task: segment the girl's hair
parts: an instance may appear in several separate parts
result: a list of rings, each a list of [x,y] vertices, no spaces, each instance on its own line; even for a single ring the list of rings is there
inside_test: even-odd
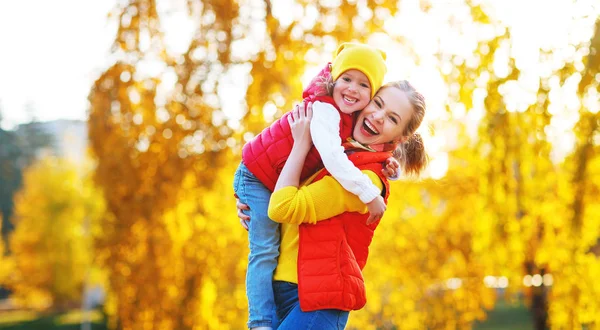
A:
[[[417,91],[407,80],[399,80],[401,81],[391,82],[386,84],[381,88],[393,87],[405,92],[414,110],[409,122],[408,122],[402,135],[410,138],[397,146],[393,153],[394,158],[398,160],[403,171],[408,174],[419,175],[426,166],[428,162],[428,158],[422,138],[420,134],[415,132],[421,124],[424,118],[426,107],[424,96]]]
[[[334,82],[333,78],[331,74],[329,74],[325,77],[321,77],[320,80],[315,83],[315,84],[318,88],[319,91],[314,95],[319,96],[332,96],[333,94]]]

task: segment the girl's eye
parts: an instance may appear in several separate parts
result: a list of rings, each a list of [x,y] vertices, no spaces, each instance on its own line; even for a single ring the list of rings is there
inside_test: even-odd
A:
[[[350,78],[346,77],[344,77],[343,80],[347,82],[350,82]]]
[[[366,83],[361,83],[361,86],[365,88],[369,88],[369,85],[365,84]]]

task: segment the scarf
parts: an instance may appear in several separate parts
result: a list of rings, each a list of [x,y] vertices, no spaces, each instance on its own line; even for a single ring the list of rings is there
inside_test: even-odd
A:
[[[373,145],[365,145],[357,141],[351,137],[348,137],[346,142],[341,143],[347,153],[355,152],[361,150],[365,150],[371,152],[376,152],[391,151],[395,150],[397,144],[393,142],[379,144]]]

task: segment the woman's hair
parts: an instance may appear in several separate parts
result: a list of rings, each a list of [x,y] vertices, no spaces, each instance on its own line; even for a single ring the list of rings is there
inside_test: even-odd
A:
[[[408,174],[419,175],[426,166],[428,162],[428,157],[426,153],[424,143],[420,134],[416,132],[424,118],[426,107],[424,96],[417,91],[407,80],[399,80],[401,81],[392,82],[385,84],[382,88],[392,87],[397,88],[405,93],[409,100],[413,108],[413,113],[403,132],[402,136],[409,136],[408,140],[398,145],[393,153],[394,158],[398,160],[403,171]]]

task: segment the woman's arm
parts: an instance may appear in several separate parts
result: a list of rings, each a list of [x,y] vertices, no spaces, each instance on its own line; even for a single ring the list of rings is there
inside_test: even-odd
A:
[[[345,212],[357,212],[363,214],[368,211],[367,206],[355,195],[346,190],[331,176],[327,175],[320,180],[301,187],[291,186],[282,187],[271,195],[268,212],[269,218],[276,222],[296,224],[305,223],[315,223],[321,220],[325,220]],[[383,184],[377,175],[373,171],[364,170],[363,174],[367,175],[373,184],[381,191],[383,188]]]

